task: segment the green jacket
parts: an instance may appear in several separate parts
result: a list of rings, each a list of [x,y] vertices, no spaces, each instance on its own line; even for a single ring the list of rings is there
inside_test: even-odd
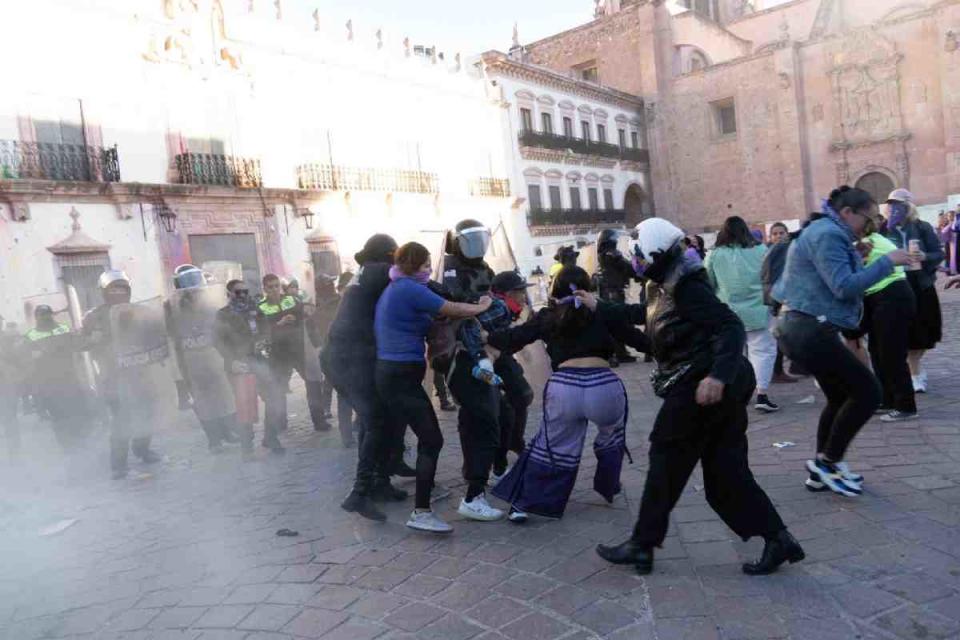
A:
[[[708,253],[704,262],[704,266],[720,300],[733,310],[743,323],[746,331],[751,331],[768,328],[769,310],[764,304],[761,271],[763,262],[767,249],[762,244],[749,248],[723,246],[716,248]]]

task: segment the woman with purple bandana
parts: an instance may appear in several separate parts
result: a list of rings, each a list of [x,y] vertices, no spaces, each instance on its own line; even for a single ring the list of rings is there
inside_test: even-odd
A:
[[[374,325],[377,353],[375,376],[376,392],[382,400],[398,417],[398,423],[408,424],[418,438],[417,472],[414,510],[407,523],[409,528],[436,533],[449,533],[453,528],[433,513],[430,501],[439,453],[443,445],[443,439],[433,406],[422,385],[426,371],[425,338],[437,315],[455,318],[473,317],[489,308],[491,300],[485,296],[476,304],[449,302],[426,287],[431,275],[430,254],[423,245],[411,241],[396,250],[394,266],[390,270],[390,282],[377,302]]]
[[[937,271],[944,258],[943,248],[932,225],[919,219],[913,196],[908,190],[900,188],[891,192],[886,203],[887,226],[883,234],[899,248],[910,251],[917,262],[906,269],[907,279],[914,293],[917,312],[910,329],[909,342],[909,362],[914,390],[918,393],[927,393],[927,375],[920,362],[926,351],[934,348],[942,337],[942,317],[939,300],[935,287]]]

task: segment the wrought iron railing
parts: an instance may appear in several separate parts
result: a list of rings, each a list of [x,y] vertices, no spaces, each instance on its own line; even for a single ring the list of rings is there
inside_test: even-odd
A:
[[[262,187],[261,163],[259,159],[217,154],[195,153],[187,152],[175,155],[175,161],[181,184],[232,186],[243,188],[255,188]]]
[[[440,190],[437,174],[415,170],[347,167],[317,163],[310,163],[297,167],[298,188],[305,189],[341,191],[368,191],[426,193],[436,193]]]
[[[644,161],[648,160],[648,152],[644,149],[635,149],[608,143],[566,136],[560,134],[539,132],[531,130],[521,131],[518,137],[521,146],[535,147],[563,151],[569,150],[574,153],[599,156],[614,159]]]
[[[539,209],[533,208],[528,215],[529,226],[593,225],[600,224],[623,224],[626,219],[626,211],[621,209]]]
[[[649,150],[640,148],[623,147],[621,150],[621,157],[623,160],[639,162],[649,162]]]
[[[489,197],[510,197],[510,183],[509,179],[503,178],[476,178],[470,182],[470,194],[474,196]]]
[[[77,144],[65,144],[24,142],[11,140],[0,140],[0,179],[27,179],[102,182],[120,182],[119,164],[117,146],[107,148]]]

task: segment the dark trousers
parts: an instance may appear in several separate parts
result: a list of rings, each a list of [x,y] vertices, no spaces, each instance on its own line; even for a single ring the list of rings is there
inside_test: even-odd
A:
[[[863,363],[840,341],[838,329],[833,325],[818,322],[816,318],[796,312],[788,312],[780,327],[780,346],[791,360],[799,363],[816,378],[828,402],[820,415],[817,436],[817,451],[833,462],[842,461],[850,443],[880,405],[882,394],[878,380]]]
[[[433,379],[436,394],[442,403],[449,402],[449,392],[444,374],[440,371],[434,370]]]
[[[337,411],[338,427],[343,443],[348,444],[354,441],[353,433],[354,429],[353,409],[352,408],[344,395],[337,393]],[[330,416],[333,399],[334,388],[331,382],[326,377],[322,383],[321,398],[321,405],[325,416]]]
[[[309,411],[311,418],[312,424],[316,427],[326,424],[327,420],[327,415],[329,408],[329,404],[325,404],[324,391],[324,383],[321,381],[313,381],[304,379]]]
[[[426,370],[425,362],[397,362],[377,360],[375,375],[377,392],[391,412],[396,415],[399,423],[408,425],[418,438],[416,473],[415,509],[430,509],[430,496],[434,483],[438,458],[443,445],[443,438],[433,406],[422,385]]]
[[[274,434],[285,431],[287,427],[287,393],[291,376],[295,370],[306,383],[305,369],[302,361],[279,359],[269,361],[269,374],[263,399],[265,404],[264,417],[265,440],[270,433]],[[307,383],[306,388],[308,403],[313,414],[314,406],[320,406],[320,388]]]
[[[125,471],[128,467],[128,458],[130,449],[138,458],[145,459],[149,454],[152,435],[145,435],[131,436],[131,418],[129,414],[121,405],[111,403],[110,407],[111,413],[110,426],[111,470],[116,471]]]
[[[458,430],[464,459],[463,468],[463,475],[468,484],[468,499],[484,492],[500,441],[500,430],[499,417],[500,401],[498,388],[487,384],[473,377],[472,372],[472,359],[464,352],[460,352],[457,357],[453,374],[450,380],[450,390],[460,407],[458,414]]]
[[[910,327],[916,315],[916,303],[913,291],[905,279],[892,283],[879,292],[866,296],[864,302],[865,313],[862,325],[868,332],[868,347],[874,372],[879,379],[882,387],[882,406],[910,413],[916,412],[915,392],[907,359]]]
[[[507,468],[507,451],[513,451],[518,455],[523,452],[525,444],[525,431],[527,423],[529,407],[533,400],[533,391],[524,376],[523,369],[512,356],[501,356],[494,364],[494,369],[503,381],[500,409],[500,437],[493,468],[497,474],[502,474]]]
[[[328,348],[322,354],[321,361],[324,374],[333,386],[339,396],[343,396],[355,412],[358,429],[358,459],[354,491],[361,495],[368,495],[375,482],[385,482],[389,481],[390,444],[395,441],[398,430],[392,412],[388,413],[376,390],[375,377],[375,361],[356,358],[354,354],[339,354]]]
[[[705,496],[709,505],[738,536],[745,540],[751,537],[773,534],[786,527],[768,497],[755,480],[749,467],[746,431],[748,424],[747,405],[752,393],[752,385],[746,384],[728,385],[721,402],[703,408],[695,402],[696,384],[686,384],[672,391],[664,400],[655,421],[649,453],[649,468],[633,538],[645,546],[660,546],[666,536],[670,514],[698,461],[702,464]],[[751,372],[742,374],[752,378]]]
[[[21,443],[18,418],[19,390],[15,385],[0,382],[0,426],[2,426],[6,442],[6,447],[11,456],[19,451]]]
[[[198,419],[208,439],[209,446],[214,447],[219,445],[232,433],[236,423],[236,414],[232,414],[215,419],[203,420]],[[241,436],[246,441],[247,434],[244,432]],[[250,439],[252,440],[252,429],[251,427]]]

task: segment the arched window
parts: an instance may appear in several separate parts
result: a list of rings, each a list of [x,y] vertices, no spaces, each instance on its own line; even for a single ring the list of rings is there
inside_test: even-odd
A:
[[[868,192],[878,204],[886,201],[891,191],[896,188],[892,179],[884,173],[877,171],[873,171],[863,175],[856,181],[855,186]]]
[[[702,52],[694,50],[690,52],[686,72],[689,73],[695,72],[706,68],[708,64],[706,57]]]

